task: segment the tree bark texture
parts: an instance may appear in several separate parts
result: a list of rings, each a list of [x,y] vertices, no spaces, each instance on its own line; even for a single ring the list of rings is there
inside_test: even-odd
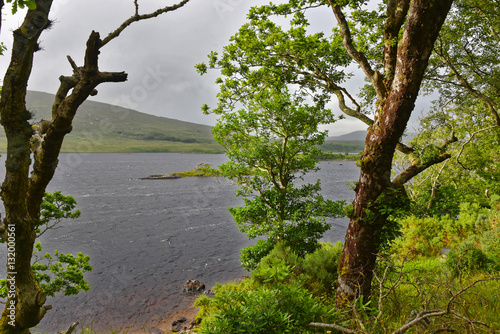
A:
[[[45,306],[46,297],[36,280],[31,268],[31,261],[36,235],[36,229],[39,223],[40,207],[48,184],[53,177],[64,137],[72,128],[72,121],[77,109],[90,95],[95,94],[95,87],[103,82],[118,82],[126,80],[127,76],[124,72],[116,73],[98,72],[98,57],[101,40],[98,33],[92,32],[87,43],[84,66],[80,67],[73,66],[73,75],[69,77],[60,77],[61,84],[53,106],[52,120],[33,125],[30,123],[31,115],[27,110],[25,102],[28,80],[30,76],[34,54],[38,49],[38,37],[50,24],[48,16],[53,0],[38,0],[36,10],[29,10],[21,27],[14,31],[14,39],[11,62],[4,77],[0,106],[1,123],[5,130],[7,139],[6,175],[1,188],[1,195],[6,213],[0,228],[0,235],[6,242],[9,231],[14,233],[15,250],[13,256],[15,260],[15,266],[7,265],[8,277],[15,279],[15,293],[8,297],[5,308],[0,319],[0,333],[18,334],[29,333],[29,329],[39,323],[50,306]],[[32,174],[29,174],[32,152],[34,161]],[[32,141],[36,136],[37,142]]]
[[[37,4],[37,9],[28,12],[25,20],[19,29],[14,31],[14,39],[11,62],[4,78],[0,108],[1,122],[4,127],[7,139],[6,175],[1,190],[1,195],[6,213],[3,220],[4,230],[9,226],[15,226],[15,268],[7,266],[7,272],[16,273],[7,276],[15,279],[15,297],[8,298],[0,322],[0,333],[29,333],[29,328],[38,324],[47,310],[43,306],[46,297],[36,282],[34,275],[31,269],[31,259],[36,233],[33,227],[38,217],[33,217],[29,215],[26,197],[28,190],[28,182],[30,161],[30,141],[32,130],[29,120],[32,116],[26,109],[25,101],[27,82],[31,72],[34,51],[38,49],[38,39],[41,33],[49,25],[48,14],[53,0],[39,0]],[[16,305],[14,311],[7,308],[12,305]]]
[[[399,140],[403,134],[413,109],[434,43],[453,1],[449,0],[413,0],[408,5],[408,1],[388,1],[388,21],[386,25],[386,36],[397,36],[401,26],[404,31],[396,49],[387,47],[384,52],[385,70],[389,71],[382,80],[370,80],[375,84],[382,82],[384,86],[376,90],[379,94],[378,108],[373,125],[369,127],[360,164],[361,172],[355,191],[355,197],[345,240],[343,253],[339,265],[339,276],[337,284],[337,305],[341,306],[361,296],[369,298],[374,268],[384,226],[387,222],[386,216],[377,209],[377,200],[386,190],[398,188],[391,180],[392,160]],[[408,13],[401,13],[402,8]]]

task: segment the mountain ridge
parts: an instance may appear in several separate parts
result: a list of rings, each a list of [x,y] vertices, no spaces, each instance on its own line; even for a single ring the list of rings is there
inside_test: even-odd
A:
[[[67,135],[63,144],[62,152],[103,153],[165,152],[194,153],[224,153],[224,149],[213,139],[210,126],[143,113],[135,110],[97,101],[87,100],[79,108],[74,119],[72,132]],[[328,137],[325,142],[320,148],[325,151],[346,152],[358,152],[363,149],[366,131],[353,131],[355,132],[333,137]],[[26,100],[27,108],[33,115],[33,123],[42,119],[51,119],[52,104],[55,96],[49,93],[36,91],[28,91]],[[0,127],[0,152],[6,152],[6,138],[2,127]]]
[[[87,100],[79,108],[74,119],[72,132],[68,134],[62,148],[62,152],[170,152],[193,153],[222,153],[223,149],[212,137],[210,126],[177,120],[143,113],[135,110],[95,101]],[[29,90],[26,99],[27,109],[32,113],[34,122],[43,119],[51,119],[51,110],[55,95],[48,93]],[[6,145],[4,131],[0,135],[0,150],[5,151]]]

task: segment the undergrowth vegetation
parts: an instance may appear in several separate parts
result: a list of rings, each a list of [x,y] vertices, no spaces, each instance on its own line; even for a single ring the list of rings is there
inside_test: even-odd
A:
[[[334,305],[338,263],[342,250],[342,244],[321,243],[315,252],[300,257],[280,242],[260,263],[247,279],[214,287],[214,297],[200,296],[194,305],[200,308],[198,333],[429,333],[446,332],[469,333],[494,333],[500,331],[500,231],[500,197],[493,195],[488,206],[482,206],[475,203],[462,203],[458,216],[424,217],[406,217],[400,221],[401,235],[379,257],[373,283],[372,296],[369,300],[357,299],[348,310],[336,310]]]

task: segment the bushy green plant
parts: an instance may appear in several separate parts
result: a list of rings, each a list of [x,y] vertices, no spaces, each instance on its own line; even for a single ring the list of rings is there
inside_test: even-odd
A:
[[[495,248],[494,237],[498,219],[499,210],[498,205],[500,202],[498,196],[492,196],[489,207],[485,207],[477,203],[461,203],[459,214],[456,218],[449,215],[425,217],[421,218],[414,216],[408,217],[400,222],[403,237],[396,239],[392,246],[392,252],[402,255],[412,252],[419,256],[439,256],[443,248],[447,248],[451,249],[458,246],[468,238],[472,236],[476,236],[480,239],[484,237],[484,241],[480,243],[490,250]],[[488,247],[487,244],[493,242],[492,247]]]
[[[464,273],[469,274],[478,271],[484,271],[492,269],[494,266],[494,262],[477,246],[477,237],[470,237],[454,248],[448,253],[445,263],[455,277]]]
[[[301,267],[302,259],[297,256],[291,249],[282,242],[278,242],[274,247],[266,256],[262,258],[256,269],[252,271],[252,279],[259,285],[272,282],[276,284],[285,282],[285,279],[297,276],[297,274],[293,272]]]
[[[500,266],[500,226],[492,230],[484,233],[480,241],[481,247],[482,249],[487,255],[491,260],[495,262],[497,266]]]
[[[302,271],[302,279],[306,287],[316,295],[332,295],[335,290],[335,285],[338,278],[338,274],[337,270],[343,248],[343,245],[340,241],[334,244],[327,242],[322,242],[320,247],[314,252],[306,255],[303,260],[300,267]]]
[[[296,255],[291,248],[282,243],[278,243],[270,253],[262,259],[258,266],[252,273],[252,277],[258,285],[271,282],[276,282],[277,277],[282,283],[291,282],[295,282],[299,283],[310,291],[316,296],[332,295],[335,290],[335,286],[337,279],[337,269],[343,247],[341,241],[334,244],[327,242],[320,242],[317,250],[312,253],[308,254],[303,258]]]
[[[198,300],[194,306],[205,308],[212,308],[213,313],[202,321],[198,332],[204,334],[237,333],[260,333],[264,334],[279,333],[313,333],[317,331],[308,326],[311,321],[333,320],[335,316],[333,309],[327,307],[319,300],[314,298],[310,292],[296,284],[283,284],[278,287],[258,286],[251,290],[238,291],[238,289],[216,292],[216,296],[209,299],[205,297]]]

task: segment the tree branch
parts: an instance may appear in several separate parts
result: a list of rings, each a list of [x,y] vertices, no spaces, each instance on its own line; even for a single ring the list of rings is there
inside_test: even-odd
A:
[[[445,56],[443,52],[438,53],[440,58],[450,69],[459,82],[461,86],[471,93],[472,95],[486,103],[490,111],[496,122],[497,126],[500,126],[500,116],[497,110],[494,102],[487,96],[478,90],[474,89],[470,83],[462,76],[458,70],[450,60]]]
[[[75,74],[70,77],[60,76],[60,85],[52,109],[52,121],[46,132],[42,138],[41,145],[34,150],[34,160],[33,171],[29,179],[29,185],[27,195],[27,203],[30,203],[29,211],[32,216],[38,216],[39,209],[42,202],[46,187],[54,175],[63,141],[66,134],[72,131],[72,122],[78,108],[88,97],[96,93],[95,88],[102,82],[122,82],[127,80],[127,74],[123,72],[98,72],[98,61],[99,49],[102,44],[98,33],[93,31],[88,38],[83,67],[77,67],[75,62],[68,58]],[[67,95],[71,89],[71,94]]]
[[[135,22],[156,17],[164,13],[172,11],[182,7],[191,0],[184,0],[179,3],[175,5],[169,6],[164,7],[153,12],[148,14],[138,15],[138,7],[137,5],[135,15],[131,17],[125,21],[114,31],[110,33],[107,37],[103,39],[100,47],[102,47],[112,40],[120,35],[122,31],[126,29],[130,25]]]
[[[338,330],[344,333],[353,334],[360,333],[364,333],[356,330],[353,330],[334,324],[317,323],[313,322],[309,324],[310,327],[325,328]]]
[[[386,89],[391,86],[394,76],[396,64],[398,43],[396,42],[398,39],[400,30],[403,25],[406,18],[406,15],[409,9],[410,1],[408,0],[389,0],[387,4],[387,11],[386,9],[387,17],[384,33],[384,67],[385,83]]]
[[[353,60],[354,60],[359,64],[370,81],[372,83],[379,98],[383,99],[387,96],[387,92],[383,83],[383,75],[378,72],[373,70],[366,57],[363,53],[357,50],[353,43],[352,37],[349,26],[340,6],[335,4],[333,0],[328,0],[331,6],[339,26],[341,30],[343,41],[344,46],[346,50]]]
[[[457,163],[464,169],[467,169],[459,160],[463,152],[466,145],[469,144],[476,135],[482,132],[488,131],[498,127],[500,126],[496,124],[495,125],[485,128],[479,130],[473,133],[470,137],[462,146],[456,159]]]

